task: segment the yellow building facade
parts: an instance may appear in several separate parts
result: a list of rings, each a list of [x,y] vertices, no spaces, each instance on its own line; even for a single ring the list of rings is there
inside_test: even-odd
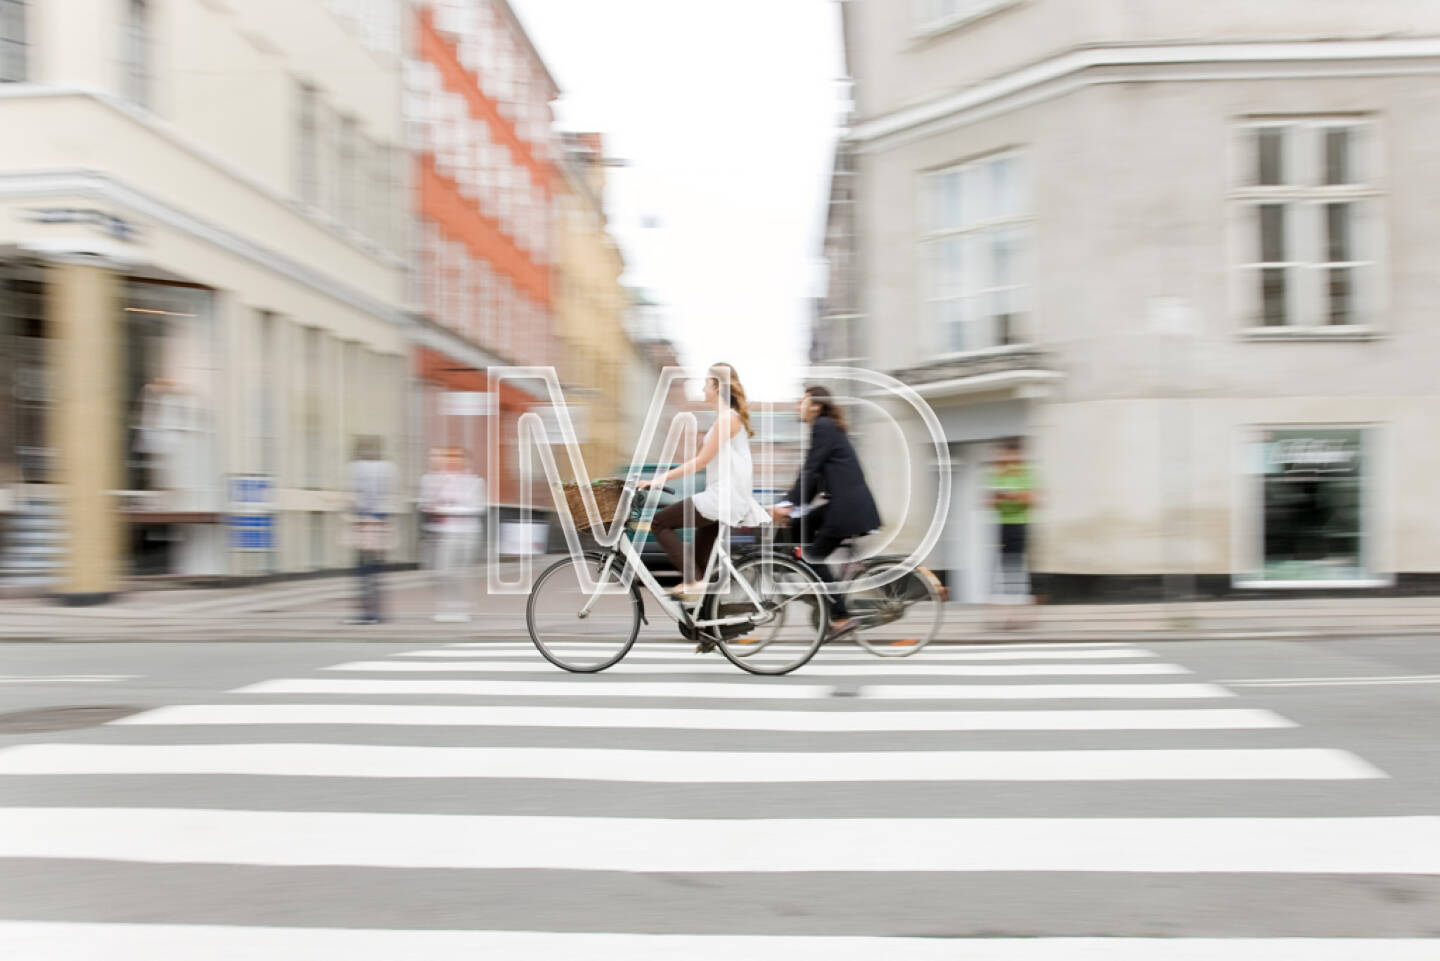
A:
[[[559,199],[557,305],[558,333],[561,347],[559,373],[572,412],[583,411],[577,418],[585,464],[592,477],[606,476],[628,461],[635,438],[626,436],[624,410],[626,365],[632,348],[623,323],[626,299],[620,279],[625,267],[622,255],[608,228],[604,205],[604,159],[600,136],[592,134],[567,134],[564,169],[566,191]]]

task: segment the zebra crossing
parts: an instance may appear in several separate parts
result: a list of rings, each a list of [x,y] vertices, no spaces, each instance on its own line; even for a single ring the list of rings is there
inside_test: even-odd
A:
[[[1362,756],[1317,742],[1301,724],[1130,644],[947,646],[894,662],[835,648],[792,677],[756,678],[672,644],[645,642],[612,671],[588,676],[561,674],[524,643],[468,643],[415,649],[243,685],[207,702],[158,707],[93,729],[0,748],[0,958],[376,958],[867,958],[1032,961],[1103,959],[1415,959],[1440,957],[1440,939],[1366,929],[1363,884],[1440,875],[1440,815],[1389,810],[1381,799],[1388,774]]]

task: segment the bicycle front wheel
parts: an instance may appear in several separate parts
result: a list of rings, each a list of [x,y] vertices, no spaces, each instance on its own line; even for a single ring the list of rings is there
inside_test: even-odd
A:
[[[782,675],[800,668],[812,658],[823,643],[830,623],[824,585],[810,568],[778,554],[748,556],[737,563],[728,590],[716,595],[714,603],[704,606],[708,617],[721,619],[746,618],[745,623],[713,627],[721,653],[734,664],[753,674]]]
[[[944,619],[945,605],[940,587],[933,574],[923,568],[905,569],[896,561],[877,559],[864,567],[864,576],[891,576],[896,578],[883,585],[847,595],[846,603],[850,613],[861,618],[862,629],[852,635],[859,645],[871,653],[883,657],[906,657],[917,653],[938,635]]]
[[[526,609],[527,626],[533,643],[544,658],[562,669],[578,673],[597,673],[619,662],[636,642],[642,618],[641,598],[621,580],[626,560],[618,554],[587,553],[583,558],[567,558],[556,563],[539,575],[530,593]]]

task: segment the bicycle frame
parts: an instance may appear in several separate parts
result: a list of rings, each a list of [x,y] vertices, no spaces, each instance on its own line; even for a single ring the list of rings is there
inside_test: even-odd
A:
[[[763,613],[764,602],[745,579],[738,576],[727,542],[726,530],[722,524],[721,536],[717,537],[701,582],[706,585],[706,593],[696,600],[692,609],[688,609],[668,594],[645,565],[633,542],[633,536],[622,536],[614,547],[607,550],[604,565],[597,579],[597,590],[580,610],[579,617],[586,617],[602,591],[605,582],[618,558],[623,558],[630,575],[638,579],[670,617],[684,627],[698,629],[755,623],[756,617],[742,616],[699,620],[695,619],[712,585],[712,579],[717,570],[723,576],[714,586],[717,590],[726,588],[732,577],[756,608],[756,615]],[[634,492],[626,491],[630,495],[623,503],[628,514]],[[620,583],[623,590],[631,590],[628,578]]]
[[[832,596],[847,597],[855,596],[848,586],[856,576],[864,573],[867,569],[886,564],[892,564],[906,560],[902,555],[876,555],[861,558],[858,546],[853,538],[847,538],[837,549],[837,553],[842,550],[846,553],[845,559],[837,564],[840,569],[830,589]],[[894,622],[910,607],[912,602],[899,597],[887,598],[886,611],[880,612],[852,613],[852,617],[858,621],[862,630]],[[924,566],[917,565],[905,576],[925,578],[936,584],[938,590],[943,600],[947,593],[936,577]],[[812,569],[821,564],[829,564],[828,559],[812,561],[805,558],[803,546],[795,545],[795,558]]]

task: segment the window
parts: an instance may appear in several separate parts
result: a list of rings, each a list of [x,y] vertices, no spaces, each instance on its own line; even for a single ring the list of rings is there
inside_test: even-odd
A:
[[[918,29],[926,33],[940,31],[969,21],[1017,2],[1019,0],[914,0],[915,22]]]
[[[495,279],[488,261],[482,259],[477,262],[477,292],[478,328],[477,341],[489,349],[493,349],[496,339],[496,320]]]
[[[1360,119],[1303,118],[1250,121],[1240,129],[1235,198],[1238,208],[1239,285],[1244,325],[1249,328],[1350,328],[1372,324],[1380,301],[1381,217],[1372,125]]]
[[[0,0],[0,82],[24,82],[27,78],[27,51],[26,0]]]
[[[317,87],[303,82],[297,85],[297,103],[295,189],[296,197],[304,203],[314,206],[319,204],[319,96]]]
[[[1365,489],[1368,478],[1368,428],[1290,427],[1264,430],[1260,434],[1256,461],[1262,484],[1259,582],[1363,582],[1373,577],[1366,559]]]
[[[397,225],[393,221],[392,203],[397,202],[397,184],[391,168],[393,157],[391,148],[377,141],[370,141],[368,151],[369,161],[366,173],[368,181],[366,196],[372,223],[370,232],[372,239],[388,249],[393,247],[396,240]]]
[[[217,350],[212,291],[199,288],[131,280],[123,285],[121,309],[124,350],[122,364],[123,390],[120,409],[131,412],[125,420],[130,489],[153,492],[149,501],[164,511],[214,511],[219,501],[217,446],[215,437]]]
[[[358,185],[360,158],[360,140],[357,121],[351,116],[341,116],[339,126],[338,161],[338,215],[342,224],[353,229],[359,227]]]
[[[150,10],[148,0],[126,0],[125,21],[121,36],[122,91],[124,96],[135,104],[145,107],[150,107],[150,57],[151,47]]]
[[[938,332],[937,347],[942,352],[968,351],[1020,343],[1025,337],[1028,291],[1024,261],[1028,244],[1028,199],[1023,185],[1024,170],[1018,155],[1008,152],[927,175],[922,188],[922,219],[924,223],[921,252],[927,328]]]
[[[398,53],[400,48],[400,6],[392,0],[327,0],[326,6],[340,16],[349,20],[367,45],[374,49],[388,53]]]

